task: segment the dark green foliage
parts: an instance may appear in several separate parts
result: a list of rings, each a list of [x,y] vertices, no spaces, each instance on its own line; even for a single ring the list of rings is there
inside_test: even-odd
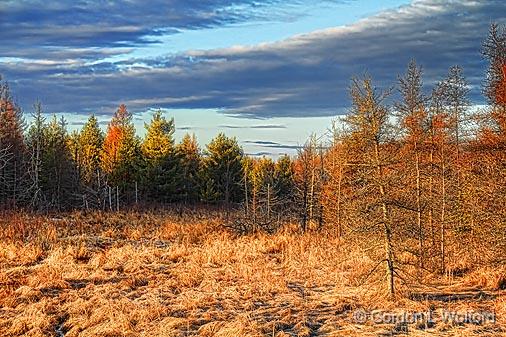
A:
[[[161,111],[157,111],[153,116],[149,125],[145,125],[147,132],[146,136],[142,145],[142,150],[144,157],[144,166],[142,178],[142,185],[148,199],[154,201],[170,202],[179,200],[182,194],[183,178],[183,174],[179,159],[175,149],[173,135],[175,130],[174,119],[168,120],[162,116]]]
[[[182,171],[182,197],[184,202],[194,202],[199,200],[199,187],[201,183],[200,181],[199,172],[201,168],[202,160],[198,144],[196,140],[195,135],[191,136],[186,134],[176,148],[176,152],[178,157],[180,166]]]
[[[238,144],[236,138],[229,138],[221,133],[208,144],[203,163],[203,168],[202,177],[207,183],[202,193],[202,198],[206,201],[220,201],[228,204],[231,202],[241,202],[243,195],[242,183],[243,175],[242,159],[244,155],[242,149]]]
[[[78,180],[77,169],[68,145],[69,137],[66,130],[66,124],[64,119],[58,120],[55,115],[48,124],[46,122],[39,102],[35,106],[34,119],[30,127],[27,137],[28,152],[31,158],[29,171],[30,183],[28,190],[31,195],[30,203],[33,208],[41,210],[48,209],[57,209],[59,210],[71,208],[78,197],[76,193],[78,190]]]
[[[288,155],[280,156],[275,165],[275,180],[276,188],[279,192],[279,197],[287,202],[292,197],[294,188],[293,179],[294,172],[293,165],[292,161]]]
[[[42,154],[42,166],[41,187],[49,208],[66,209],[72,206],[72,202],[76,197],[75,193],[78,185],[76,166],[72,159],[71,154],[67,145],[68,137],[64,118],[58,121],[55,115],[44,129],[44,146]]]
[[[8,207],[16,207],[18,202],[22,197],[23,188],[22,184],[26,171],[25,163],[26,151],[23,134],[24,130],[24,123],[21,110],[15,103],[11,95],[9,87],[7,83],[2,81],[0,76],[0,206],[4,205]]]

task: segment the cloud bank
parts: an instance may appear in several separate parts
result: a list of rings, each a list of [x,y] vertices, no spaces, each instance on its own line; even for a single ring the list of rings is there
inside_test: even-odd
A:
[[[253,118],[323,116],[335,115],[345,112],[348,105],[347,89],[351,75],[367,72],[382,86],[392,85],[412,57],[425,69],[425,82],[429,85],[444,76],[450,66],[460,63],[472,87],[471,98],[474,103],[482,103],[480,88],[485,65],[480,55],[480,48],[491,22],[505,23],[506,4],[503,0],[480,1],[452,1],[420,0],[397,9],[386,11],[348,26],[332,28],[290,38],[282,41],[252,46],[237,46],[214,50],[195,50],[158,58],[140,58],[114,62],[101,61],[106,54],[124,53],[140,44],[152,43],[157,35],[183,28],[195,28],[239,22],[253,16],[263,16],[265,7],[258,7],[256,1],[173,1],[173,8],[160,14],[155,4],[147,10],[141,1],[129,1],[125,11],[133,16],[109,17],[105,13],[116,13],[106,2],[99,2],[102,6],[91,10],[90,1],[78,1],[82,6],[76,20],[78,29],[61,32],[59,25],[65,24],[69,14],[68,9],[57,1],[48,8],[28,11],[22,5],[16,12],[17,2],[6,2],[10,12],[14,17],[0,23],[2,34],[13,34],[0,47],[0,55],[12,57],[0,63],[0,72],[5,74],[26,107],[39,97],[50,111],[109,113],[122,101],[134,111],[142,111],[154,107],[169,108],[216,109],[224,113]],[[102,26],[94,26],[87,11],[104,15]],[[33,46],[15,52],[16,42],[29,45],[34,38]],[[46,49],[41,43],[40,36],[48,37]],[[153,22],[149,26],[140,24],[140,20]],[[15,23],[24,28],[15,32]],[[40,17],[36,23],[30,23],[33,17]],[[39,33],[35,32],[37,25],[42,27]],[[245,15],[240,8],[249,8]]]

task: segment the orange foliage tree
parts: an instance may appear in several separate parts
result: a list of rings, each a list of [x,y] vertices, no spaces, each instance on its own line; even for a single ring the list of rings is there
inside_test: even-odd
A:
[[[121,104],[117,110],[108,126],[106,135],[104,140],[102,152],[102,168],[108,176],[108,181],[116,186],[120,184],[124,186],[132,182],[135,178],[135,174],[137,170],[137,161],[140,155],[139,142],[135,135],[135,129],[132,120],[132,116],[128,111],[125,105]]]

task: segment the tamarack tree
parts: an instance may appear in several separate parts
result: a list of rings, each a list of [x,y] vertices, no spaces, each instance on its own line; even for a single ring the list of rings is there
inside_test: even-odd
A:
[[[126,195],[127,201],[132,199],[132,192],[138,180],[138,176],[142,159],[139,139],[136,136],[131,114],[127,109],[125,105],[121,104],[113,116],[108,126],[103,144],[101,156],[101,163],[102,169],[106,175],[106,181],[109,188],[116,187],[116,207],[118,209],[120,188],[123,192],[129,192]],[[111,191],[109,191],[109,205],[112,206],[110,200]]]
[[[381,229],[383,233],[384,259],[386,270],[386,282],[389,294],[393,295],[395,291],[394,277],[395,269],[395,262],[393,240],[393,226],[391,206],[389,202],[391,190],[391,174],[389,169],[392,165],[391,154],[387,147],[392,140],[391,128],[389,122],[390,112],[384,101],[390,94],[390,90],[384,91],[377,90],[373,85],[371,78],[365,77],[361,79],[355,78],[351,82],[350,93],[353,106],[344,120],[349,130],[349,136],[356,154],[356,159],[350,163],[361,168],[357,171],[369,196],[368,201],[372,199],[367,205],[367,218],[372,222],[372,230]]]

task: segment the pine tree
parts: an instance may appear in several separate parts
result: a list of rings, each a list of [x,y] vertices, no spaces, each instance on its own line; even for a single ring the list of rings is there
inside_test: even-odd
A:
[[[317,165],[318,155],[314,136],[312,136],[302,148],[298,149],[297,159],[294,164],[294,181],[296,206],[300,220],[301,231],[305,232],[308,226],[313,219],[315,206],[315,184],[317,175],[318,163]]]
[[[443,100],[449,123],[453,146],[453,178],[454,182],[453,187],[453,204],[454,214],[457,219],[457,224],[458,228],[462,228],[464,218],[463,197],[463,190],[464,184],[463,169],[464,169],[462,152],[463,152],[464,137],[463,136],[466,125],[469,121],[468,111],[469,103],[468,97],[469,91],[468,85],[462,70],[459,66],[453,66],[450,69],[446,78],[441,83],[443,96]]]
[[[431,93],[428,114],[429,140],[429,161],[430,165],[429,178],[429,207],[428,214],[431,233],[433,244],[436,243],[435,236],[436,231],[434,225],[435,219],[439,217],[439,246],[440,268],[441,273],[446,272],[446,255],[447,251],[446,247],[448,188],[448,174],[451,162],[450,161],[451,118],[445,108],[445,88],[443,82],[438,82]],[[436,217],[434,212],[439,208],[439,216]]]
[[[279,157],[275,165],[275,180],[277,188],[279,191],[279,197],[287,202],[292,196],[294,186],[293,185],[293,177],[294,173],[293,168],[293,163],[289,155],[284,155]]]
[[[93,114],[88,120],[81,130],[78,136],[77,156],[76,161],[79,165],[80,175],[84,184],[88,186],[94,186],[99,185],[100,175],[101,151],[104,140],[104,135],[100,128],[96,118]]]
[[[42,189],[43,155],[43,151],[46,145],[45,142],[45,130],[46,126],[41,103],[37,101],[34,105],[33,120],[30,126],[27,137],[27,141],[29,156],[29,169],[28,173],[29,177],[29,185],[26,190],[26,196],[29,197],[29,205],[36,210],[41,210],[47,206]]]
[[[142,146],[142,150],[145,157],[148,161],[154,162],[165,159],[174,152],[174,140],[173,136],[175,131],[174,119],[167,120],[162,114],[163,113],[159,110],[153,114],[150,124],[145,124],[145,126],[147,133]]]
[[[25,172],[24,158],[26,151],[23,134],[24,128],[24,123],[21,110],[15,103],[11,95],[9,87],[7,83],[1,80],[0,75],[0,150],[3,154],[3,163],[0,169],[0,204],[8,204],[15,207],[18,201],[21,197],[23,179]]]
[[[505,166],[506,160],[506,26],[500,26],[496,24],[492,24],[488,35],[483,44],[482,54],[488,63],[488,68],[484,85],[484,92],[488,101],[489,105],[484,112],[484,117],[481,124],[480,135],[477,145],[487,152],[487,161],[491,161],[500,166]]]
[[[248,173],[247,177],[249,182],[248,186],[251,214],[254,226],[257,226],[258,222],[266,223],[270,221],[274,206],[277,200],[277,191],[275,191],[275,164],[270,158],[262,157],[262,158],[251,161],[251,165],[246,164]]]
[[[176,148],[176,152],[179,160],[182,171],[183,188],[182,191],[184,202],[193,202],[198,200],[199,196],[198,192],[200,184],[199,176],[202,160],[199,148],[195,135],[190,136],[189,134],[185,134]]]
[[[68,139],[66,128],[66,122],[63,118],[59,120],[54,116],[45,128],[44,133],[44,146],[42,159],[41,182],[41,187],[50,208],[61,210],[71,208],[76,198],[75,190],[76,192],[78,185],[75,163],[74,163],[67,143]]]
[[[240,202],[242,199],[242,183],[243,175],[242,160],[244,155],[242,149],[235,138],[228,138],[223,133],[219,133],[206,147],[205,157],[203,161],[203,176],[207,181],[205,187],[205,191],[214,191],[215,200],[205,199],[210,193],[203,193],[202,197],[207,201],[223,201],[227,206],[231,202]],[[212,183],[212,188],[208,184]]]
[[[173,135],[175,131],[174,119],[168,120],[162,116],[161,111],[156,111],[150,123],[145,125],[147,131],[146,136],[142,145],[142,151],[145,159],[146,165],[143,184],[150,199],[161,201],[178,201],[181,195],[182,181],[182,175],[181,170],[175,149]]]

